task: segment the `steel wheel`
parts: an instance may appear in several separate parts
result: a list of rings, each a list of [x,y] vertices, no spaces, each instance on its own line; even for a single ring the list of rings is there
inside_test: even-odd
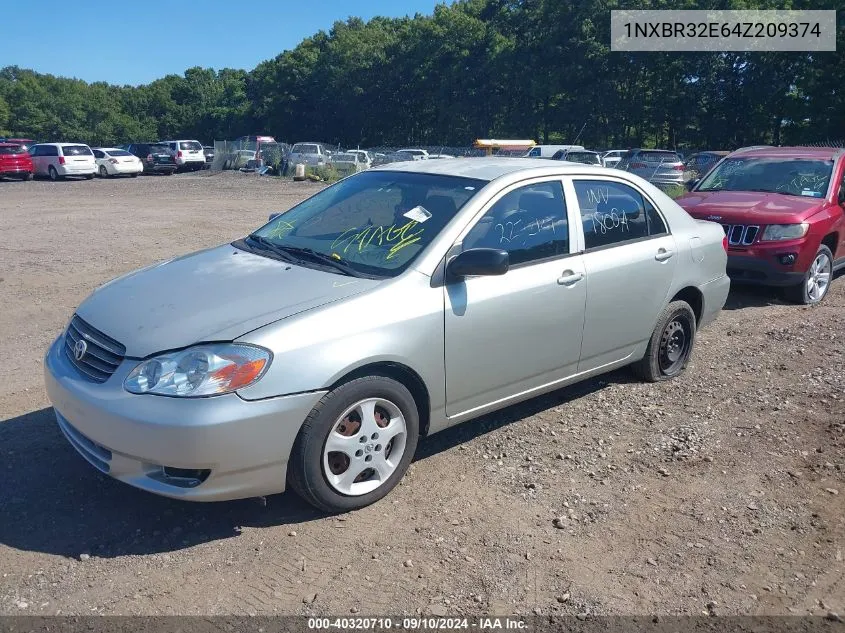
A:
[[[832,271],[832,263],[830,257],[824,252],[820,252],[812,263],[805,282],[805,291],[810,303],[818,303],[825,295],[829,287]]]
[[[692,339],[690,325],[683,315],[679,315],[666,325],[661,335],[658,359],[660,370],[667,375],[671,375],[677,372],[684,364],[689,353]]]
[[[323,472],[328,483],[335,491],[348,496],[360,496],[373,491],[386,482],[397,469],[405,452],[408,435],[406,421],[399,407],[392,402],[383,398],[369,398],[357,402],[345,410],[332,427],[324,445],[322,461]]]

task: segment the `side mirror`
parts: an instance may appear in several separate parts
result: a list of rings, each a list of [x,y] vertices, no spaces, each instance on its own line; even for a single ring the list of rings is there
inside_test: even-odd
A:
[[[462,278],[470,276],[494,276],[506,274],[509,267],[509,256],[506,250],[488,248],[479,248],[463,251],[450,261],[447,266],[447,273],[454,278]]]
[[[273,220],[283,214],[279,213],[271,213],[268,218],[268,222]]]
[[[685,187],[687,191],[690,191],[699,183],[700,179],[695,179],[688,181],[685,183]]]

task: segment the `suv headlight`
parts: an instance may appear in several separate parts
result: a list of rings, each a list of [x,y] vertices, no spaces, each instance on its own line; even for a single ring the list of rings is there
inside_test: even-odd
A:
[[[131,371],[124,382],[124,388],[131,393],[186,397],[196,397],[226,394],[247,386],[259,380],[271,362],[272,353],[264,348],[242,344],[208,344],[195,346],[179,351],[159,355],[142,362]]]
[[[806,234],[809,228],[809,223],[801,223],[799,224],[791,224],[769,225],[765,228],[760,241],[775,241],[801,238]]]

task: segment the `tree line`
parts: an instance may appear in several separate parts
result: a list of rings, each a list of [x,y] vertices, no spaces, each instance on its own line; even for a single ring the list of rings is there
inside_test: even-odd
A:
[[[54,76],[12,66],[0,69],[0,135],[104,145],[169,138],[228,139],[247,134],[270,134],[286,142],[310,140],[350,146],[427,145],[468,145],[476,138],[533,138],[540,142],[573,142],[596,147],[656,146],[725,149],[756,143],[791,144],[845,139],[845,11],[838,14],[836,53],[623,53],[610,51],[610,10],[617,8],[666,9],[834,9],[835,0],[643,0],[622,5],[616,0],[461,0],[436,6],[433,14],[402,18],[347,19],[250,70],[193,68],[140,86],[120,86]]]

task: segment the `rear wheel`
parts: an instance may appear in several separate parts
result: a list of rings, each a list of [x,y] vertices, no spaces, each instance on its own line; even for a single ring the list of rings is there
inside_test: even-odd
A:
[[[94,174],[93,173],[91,174],[86,174],[85,177],[87,180],[91,180],[94,178]]]
[[[294,490],[312,505],[327,512],[346,512],[372,504],[388,494],[400,481],[413,458],[419,435],[419,415],[413,396],[403,384],[384,376],[367,376],[344,384],[324,396],[305,420],[296,439],[289,461],[288,480]]]
[[[833,256],[829,248],[825,245],[821,245],[818,250],[814,259],[801,284],[784,289],[788,299],[794,302],[806,305],[812,305],[820,303],[828,292],[833,275]]]
[[[643,358],[633,365],[634,372],[646,381],[653,382],[671,379],[682,373],[689,361],[692,353],[696,331],[696,317],[691,307],[685,301],[674,301],[668,305],[659,317]]]
[[[22,181],[28,181],[32,180],[33,176],[33,174],[31,173],[27,173],[21,176],[21,178]]]
[[[101,165],[99,168],[99,176],[103,178],[109,177],[108,176],[108,172],[105,166]]]
[[[132,173],[131,176],[133,178],[137,178],[139,174],[137,173]]]
[[[48,169],[48,175],[50,180],[55,182],[56,181],[60,178],[57,171],[54,166],[50,165]]]

